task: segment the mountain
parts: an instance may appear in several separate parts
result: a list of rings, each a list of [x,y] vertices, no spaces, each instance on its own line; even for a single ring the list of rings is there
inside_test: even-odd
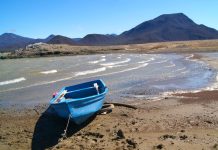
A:
[[[56,36],[55,36],[48,41],[47,43],[50,44],[65,44],[72,45],[76,45],[76,42],[72,39],[64,36],[58,35]]]
[[[10,51],[15,49],[24,47],[30,43],[34,41],[34,39],[20,36],[12,33],[5,33],[1,35],[0,36],[0,51]]]
[[[113,36],[113,35],[90,34],[86,36],[80,40],[80,44],[85,45],[107,45],[128,44],[137,44],[153,42],[177,41],[198,40],[214,39],[218,39],[218,31],[212,28],[210,28],[204,25],[198,25],[184,14],[182,13],[177,13],[173,14],[165,14],[151,20],[142,23],[133,28],[118,35]]]
[[[158,17],[152,20],[151,20],[144,22],[133,28],[120,34],[117,40],[119,45],[120,44],[128,44],[154,42],[173,41],[194,40],[214,39],[218,39],[218,31],[216,30],[203,25],[199,25],[192,21],[192,20],[182,13],[177,13],[175,14],[165,14]]]

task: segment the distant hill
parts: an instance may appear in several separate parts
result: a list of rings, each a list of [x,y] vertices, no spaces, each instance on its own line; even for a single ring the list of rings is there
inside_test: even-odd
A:
[[[72,38],[73,41],[77,41],[76,42],[81,40],[83,38]]]
[[[51,39],[55,37],[56,36],[52,34],[47,37],[48,38],[42,39],[44,43],[46,43],[50,41]]]
[[[0,51],[9,51],[19,48],[26,47],[24,46],[34,41],[34,39],[20,36],[15,34],[9,33],[5,33],[1,35],[0,36]]]
[[[114,44],[114,40],[116,36],[117,35],[111,34],[113,35],[108,34],[104,35],[105,34],[89,34],[85,36],[85,37],[78,41],[80,43],[78,44],[85,45],[107,45]]]
[[[24,47],[29,44],[37,43],[38,42],[42,42],[50,44],[58,44],[81,45],[108,45],[131,44],[137,44],[153,42],[176,41],[199,40],[214,39],[218,39],[218,31],[212,28],[210,28],[204,25],[199,25],[182,13],[176,13],[174,14],[165,14],[158,17],[152,20],[146,21],[129,30],[124,32],[119,35],[111,34],[89,34],[82,38],[76,38],[72,39],[64,36],[59,35],[55,36],[56,35],[51,35],[44,39],[36,39],[28,38],[17,35],[11,33],[7,33],[0,35],[0,51],[6,50],[10,51],[15,49]]]
[[[72,39],[64,36],[58,35],[56,36],[55,36],[48,41],[47,43],[50,44],[63,44],[74,45],[77,43]]]
[[[47,42],[51,40],[55,35],[51,35],[44,39],[36,39],[24,37],[11,33],[5,33],[1,35],[0,36],[0,52],[3,51],[14,51],[14,50],[19,48],[23,48],[28,45],[30,44],[42,42],[46,43]]]

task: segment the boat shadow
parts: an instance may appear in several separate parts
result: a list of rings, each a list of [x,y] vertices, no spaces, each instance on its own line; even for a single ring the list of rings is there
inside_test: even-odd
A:
[[[63,119],[53,115],[51,113],[52,108],[50,106],[39,118],[36,123],[32,139],[32,146],[31,144],[32,150],[42,150],[53,147],[54,146],[59,143],[59,139],[61,139],[67,124],[67,119]],[[77,125],[70,121],[67,132],[67,137],[69,137],[73,135],[89,124],[89,123],[93,121],[96,116],[97,115],[95,115],[81,125]]]

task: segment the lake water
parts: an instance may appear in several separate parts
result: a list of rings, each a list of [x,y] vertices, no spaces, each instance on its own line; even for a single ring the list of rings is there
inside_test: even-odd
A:
[[[35,103],[42,102],[46,103],[50,100],[50,95],[64,86],[101,78],[105,81],[110,91],[108,95],[108,100],[113,101],[124,101],[128,99],[151,99],[162,94],[167,92],[184,91],[192,91],[202,89],[211,85],[216,81],[216,71],[209,67],[206,63],[192,59],[193,55],[189,54],[180,55],[178,54],[104,54],[100,55],[73,56],[57,57],[31,58],[0,60],[0,104],[10,103]]]

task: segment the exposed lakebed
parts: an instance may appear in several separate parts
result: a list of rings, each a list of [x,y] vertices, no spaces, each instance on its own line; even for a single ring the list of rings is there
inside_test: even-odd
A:
[[[212,85],[216,82],[216,78],[217,72],[211,68],[204,62],[193,58],[194,54],[107,54],[105,55],[68,56],[62,57],[26,58],[24,59],[0,60],[0,102],[1,106],[16,104],[29,104],[48,103],[49,100],[53,92],[58,90],[64,86],[67,86],[94,79],[103,79],[106,83],[110,91],[106,100],[115,102],[126,101],[132,99],[151,99],[167,92],[186,91],[191,91],[203,89]],[[204,53],[205,56],[210,57],[209,55]]]

